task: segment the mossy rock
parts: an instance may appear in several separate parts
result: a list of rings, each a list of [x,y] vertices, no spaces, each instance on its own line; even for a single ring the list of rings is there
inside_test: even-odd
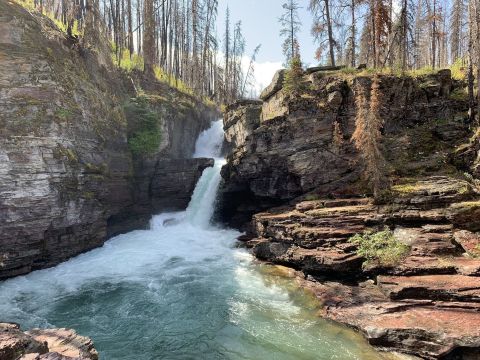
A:
[[[480,231],[480,200],[473,201],[469,201],[457,203],[452,204],[447,210],[448,217],[451,222],[457,227],[461,229],[466,229],[470,231],[475,232]]]

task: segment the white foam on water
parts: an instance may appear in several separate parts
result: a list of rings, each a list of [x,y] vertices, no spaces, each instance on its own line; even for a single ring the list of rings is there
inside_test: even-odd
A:
[[[93,338],[102,358],[107,360],[154,359],[158,358],[179,359],[333,359],[375,359],[367,350],[368,357],[363,357],[365,347],[343,337],[336,327],[333,332],[305,315],[301,309],[280,286],[266,283],[262,275],[257,271],[250,254],[234,247],[238,232],[211,224],[223,160],[220,156],[223,139],[222,120],[213,123],[211,128],[200,135],[196,145],[195,157],[210,157],[215,159],[215,167],[206,169],[198,182],[188,208],[184,211],[157,215],[152,218],[149,230],[135,231],[111,239],[100,248],[78,256],[53,268],[38,271],[0,283],[0,321],[20,322],[25,327],[73,327],[83,334]]]

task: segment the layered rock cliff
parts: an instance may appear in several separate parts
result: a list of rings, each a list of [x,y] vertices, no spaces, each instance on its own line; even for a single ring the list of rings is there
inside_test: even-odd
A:
[[[0,359],[5,360],[88,360],[98,360],[98,354],[91,339],[78,335],[75,331],[67,329],[35,329],[25,332],[21,331],[20,327],[16,324],[8,323],[0,323]]]
[[[225,198],[224,211],[227,216],[235,214],[236,223],[246,221],[253,211],[284,202],[311,192],[319,195],[350,194],[361,194],[368,191],[361,182],[362,167],[358,155],[350,139],[355,127],[355,106],[354,89],[358,82],[368,89],[372,77],[330,72],[318,71],[304,76],[309,89],[300,97],[289,97],[276,82],[281,82],[282,76],[276,76],[273,84],[262,94],[265,101],[254,104],[240,102],[229,107],[225,115],[225,128],[228,147],[232,149],[222,173],[225,180],[223,191]],[[449,69],[420,79],[382,75],[380,84],[382,97],[382,117],[385,121],[384,132],[388,160],[391,173],[398,176],[412,176],[421,171],[432,172],[449,166],[447,159],[453,147],[465,141],[468,131],[464,121],[467,115],[465,100],[455,95],[462,92],[462,85],[452,80]],[[336,124],[339,131],[340,142],[334,142]]]
[[[20,6],[8,1],[0,1],[0,279],[54,265],[72,256],[102,245],[109,236],[145,226],[152,212],[184,208],[188,202],[195,183],[204,168],[212,165],[209,159],[191,160],[196,137],[216,116],[215,111],[193,98],[168,87],[134,74],[129,77],[98,61],[99,55],[96,49],[88,49],[65,37],[50,20],[29,13]],[[131,97],[144,97],[148,111],[154,113],[161,140],[153,151],[133,153],[129,142],[142,120],[132,116],[125,110]]]
[[[364,165],[351,140],[355,125],[354,89],[358,86],[370,87],[371,76],[318,71],[304,74],[307,90],[299,97],[291,97],[282,90],[280,72],[262,95],[263,102],[240,102],[229,107],[225,119],[226,138],[230,149],[227,166],[223,168],[226,220],[248,229],[246,244],[259,259],[298,270],[297,281],[315,295],[323,305],[320,315],[356,328],[364,334],[371,344],[383,350],[401,352],[429,359],[477,359],[480,349],[480,192],[478,177],[479,151],[478,133],[466,122],[468,109],[462,83],[452,80],[448,70],[418,78],[380,75],[381,113],[385,123],[382,132],[382,150],[388,165],[386,176],[390,185],[380,198],[372,199],[368,181],[363,176]],[[245,223],[255,211],[252,222]]]

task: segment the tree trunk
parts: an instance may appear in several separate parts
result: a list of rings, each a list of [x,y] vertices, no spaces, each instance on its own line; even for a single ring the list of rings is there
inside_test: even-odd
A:
[[[436,46],[437,36],[436,15],[436,0],[433,0],[433,6],[432,25],[432,66],[434,70],[436,66]]]
[[[128,30],[128,46],[130,55],[130,59],[132,56],[134,51],[133,30],[132,8],[132,0],[127,0],[127,10]]]
[[[355,8],[355,0],[351,0],[351,18],[352,22],[351,29],[351,66],[354,68],[356,65],[356,55],[355,51],[356,45],[356,29]]]
[[[325,6],[325,12],[327,24],[328,38],[329,43],[330,61],[332,66],[335,66],[335,55],[334,50],[335,42],[333,37],[332,24],[330,16],[330,7],[329,0],[324,0]]]
[[[469,7],[469,27],[468,50],[469,65],[468,68],[468,87],[469,109],[469,124],[473,124],[475,120],[475,110],[474,87],[473,62],[474,57],[473,51],[475,31],[475,27],[474,20],[475,22],[474,5],[474,0],[470,0]]]
[[[370,7],[371,27],[371,31],[372,49],[373,55],[372,53],[373,59],[373,67],[376,68],[378,64],[377,60],[377,46],[376,37],[377,39],[376,30],[376,23],[375,19],[376,13],[375,4],[376,0],[370,0]]]
[[[144,53],[144,74],[150,77],[155,77],[154,69],[155,59],[155,22],[154,13],[153,0],[145,0],[144,5],[144,37],[143,41]]]

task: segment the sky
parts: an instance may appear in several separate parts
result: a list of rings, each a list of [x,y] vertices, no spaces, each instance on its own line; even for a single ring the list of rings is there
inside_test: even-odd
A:
[[[281,69],[284,62],[284,57],[282,53],[282,46],[283,40],[280,36],[280,25],[278,20],[284,10],[282,6],[287,0],[219,0],[218,27],[218,37],[223,40],[225,24],[225,14],[227,6],[230,8],[231,20],[232,25],[238,21],[242,22],[243,33],[246,41],[246,45],[245,58],[243,62],[244,68],[248,68],[249,59],[255,47],[260,44],[262,45],[255,66],[256,90],[259,91],[270,83],[276,70]],[[314,58],[315,46],[310,31],[312,23],[312,16],[307,10],[309,0],[299,0],[299,3],[302,7],[299,11],[300,20],[302,21],[302,28],[299,36],[300,48],[303,62],[305,66],[313,66],[317,63]]]

